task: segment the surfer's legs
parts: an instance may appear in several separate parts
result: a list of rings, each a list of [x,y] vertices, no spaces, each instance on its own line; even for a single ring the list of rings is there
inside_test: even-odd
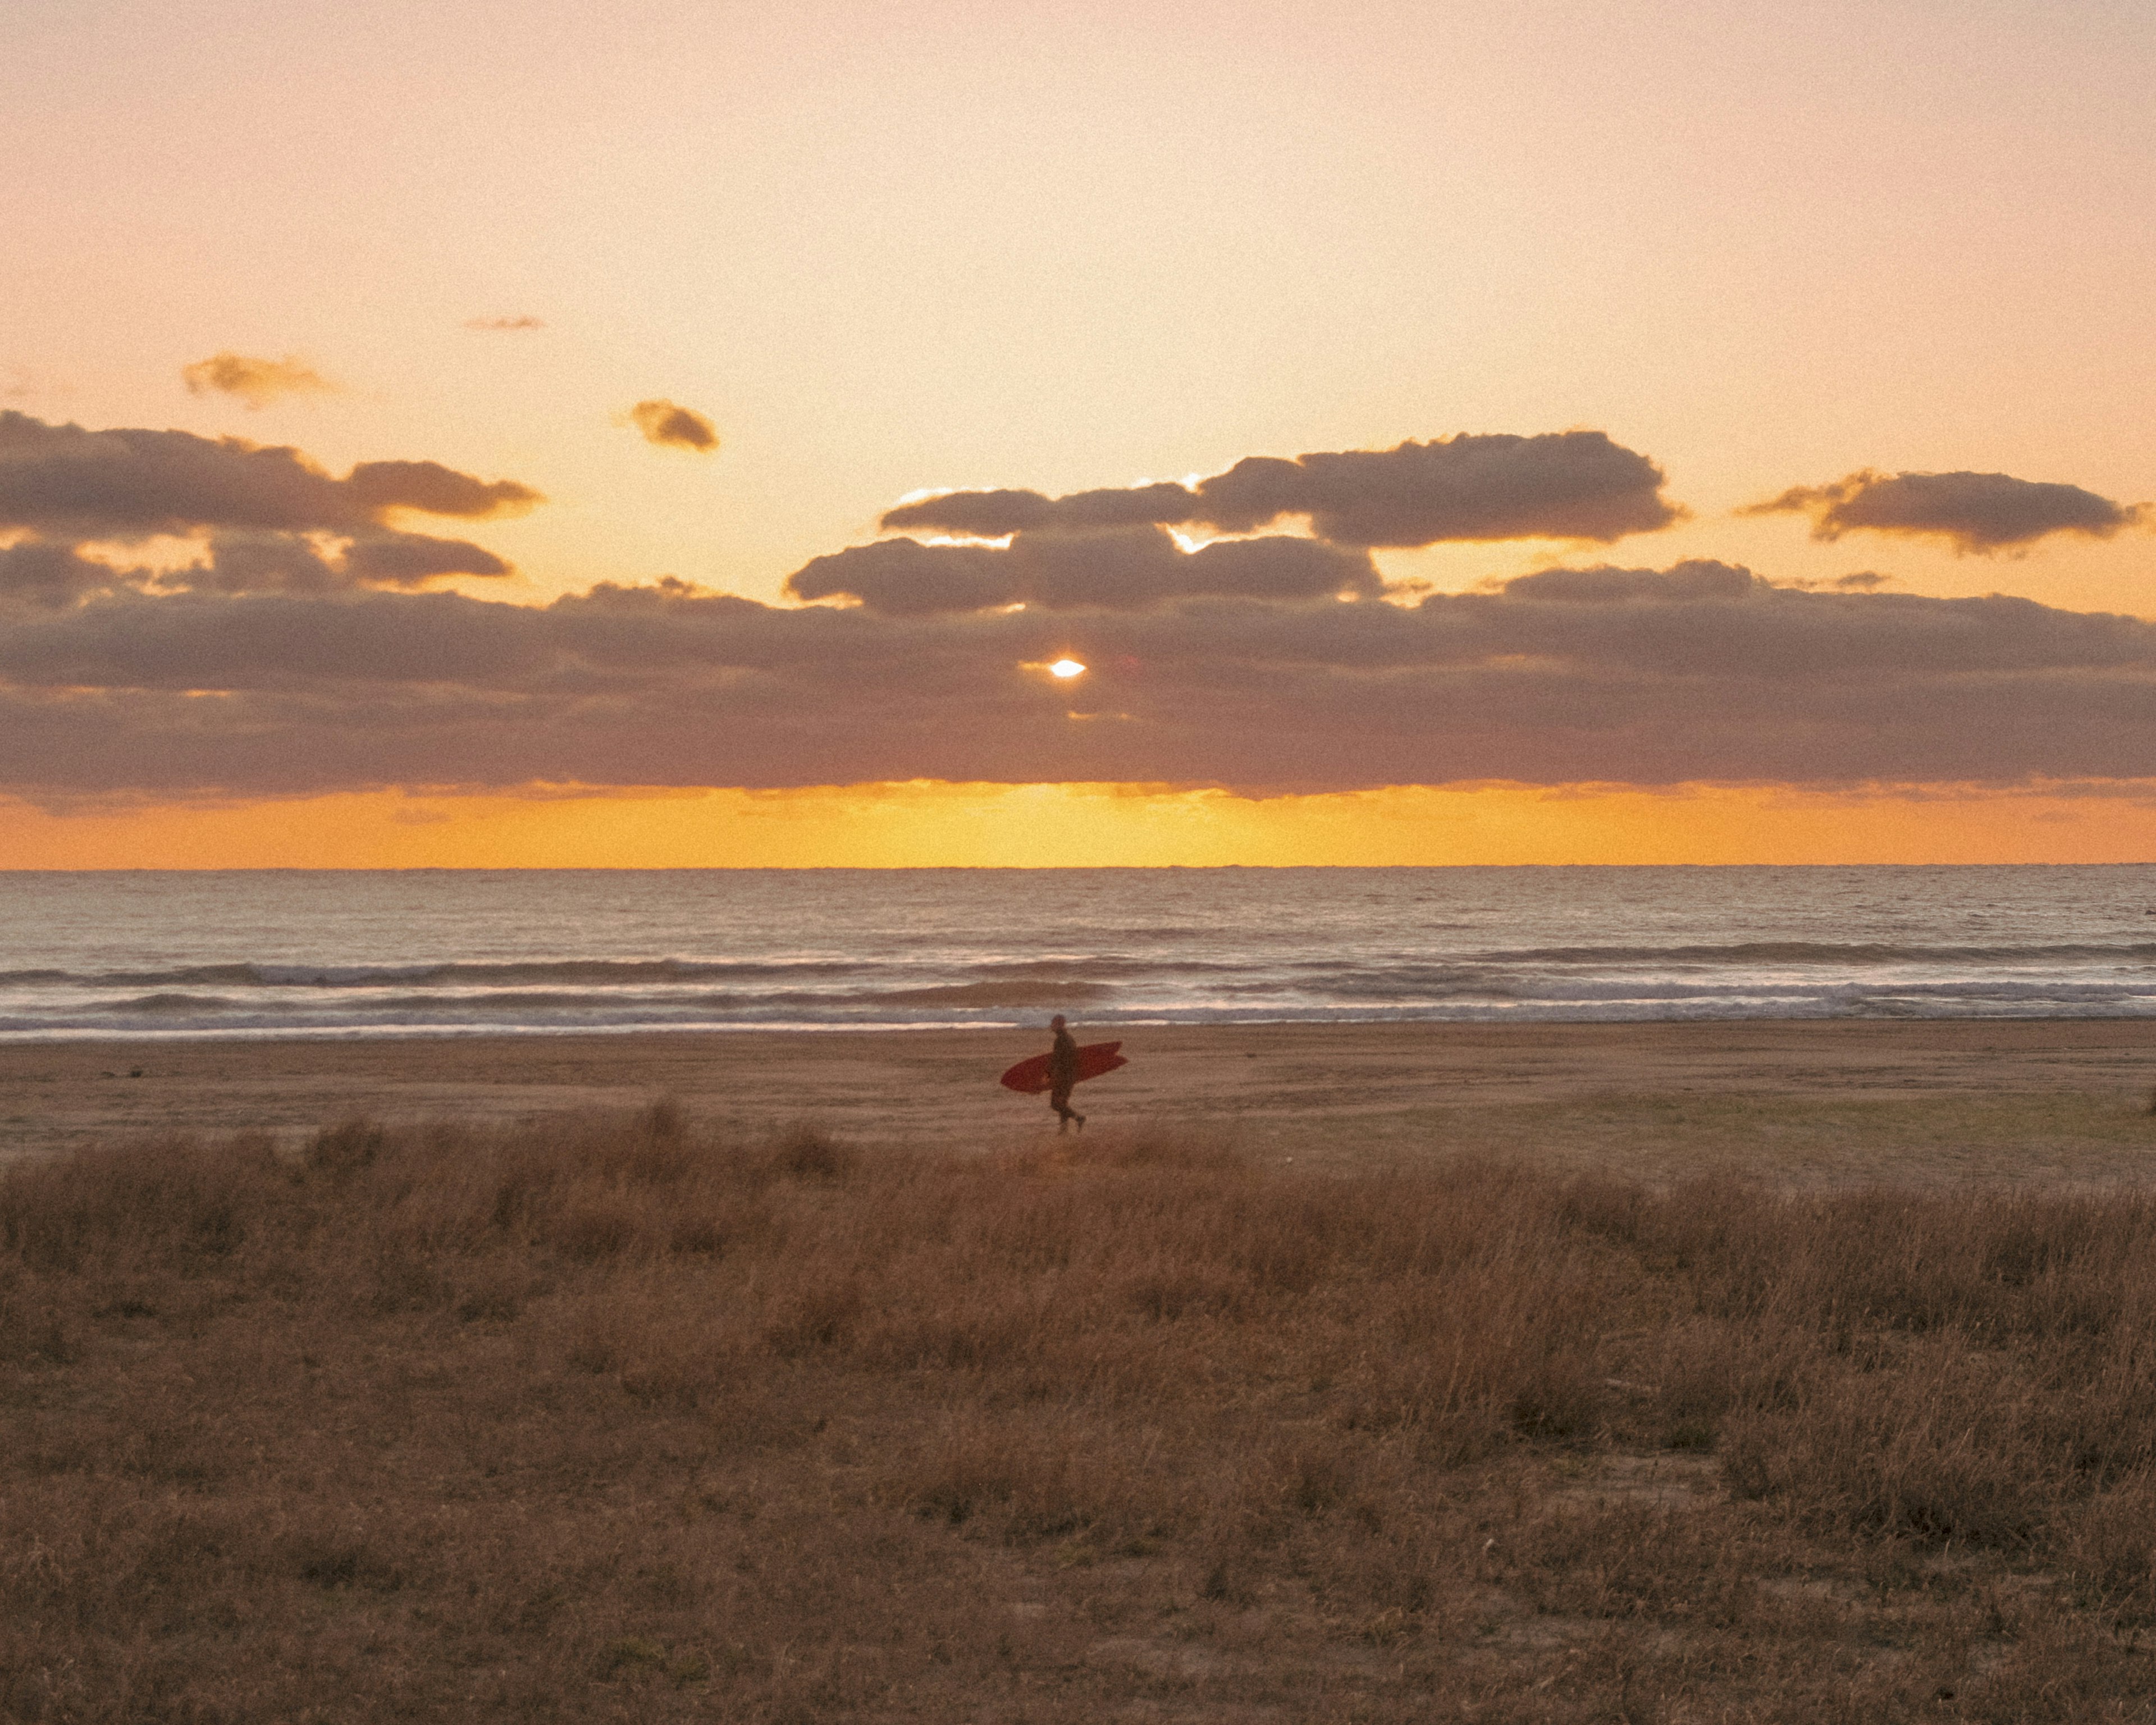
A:
[[[1059,1135],[1066,1132],[1071,1122],[1075,1119],[1081,1132],[1086,1117],[1075,1112],[1070,1106],[1070,1086],[1058,1086],[1050,1091],[1050,1106],[1059,1118]]]

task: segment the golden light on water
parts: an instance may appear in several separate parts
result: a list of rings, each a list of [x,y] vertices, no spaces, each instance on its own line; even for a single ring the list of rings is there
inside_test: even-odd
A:
[[[1068,658],[1063,658],[1053,663],[1048,667],[1053,675],[1060,679],[1073,678],[1083,673],[1087,668],[1084,664]]]

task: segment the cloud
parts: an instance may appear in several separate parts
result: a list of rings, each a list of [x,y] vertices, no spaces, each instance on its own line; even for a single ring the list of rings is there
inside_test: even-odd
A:
[[[2142,521],[2144,506],[2121,505],[2073,485],[2027,481],[2003,474],[1967,473],[1882,475],[1864,469],[1824,485],[1795,488],[1738,512],[1748,516],[1800,512],[1812,517],[1812,537],[1829,542],[1852,531],[1945,538],[1959,554],[1985,554],[2025,547],[2051,534],[2066,532],[2105,539]]]
[[[390,532],[352,540],[338,555],[299,535],[225,533],[210,538],[205,560],[157,574],[146,584],[162,588],[228,593],[326,593],[356,588],[414,588],[436,577],[455,574],[500,578],[511,573],[511,566],[476,544],[415,534]],[[143,584],[129,579],[126,572],[108,572],[104,586],[114,588]]]
[[[539,330],[546,327],[544,321],[531,314],[474,318],[466,321],[464,327],[476,331],[495,333],[518,332]]]
[[[360,463],[346,480],[336,480],[290,446],[261,446],[238,439],[210,439],[182,431],[126,429],[91,431],[74,424],[51,424],[9,409],[0,413],[0,529],[25,529],[54,536],[123,540],[219,528],[258,531],[352,532],[381,529],[386,511],[402,509],[473,518],[521,512],[542,501],[538,493],[513,480],[485,482],[428,460]]]
[[[983,611],[1009,604],[1018,598],[1020,582],[1006,554],[985,547],[925,546],[911,538],[902,537],[816,557],[788,579],[785,591],[804,602],[847,597],[889,615]]]
[[[181,374],[191,394],[220,393],[239,397],[249,408],[259,409],[277,398],[290,395],[336,393],[337,388],[296,357],[272,359],[249,357],[227,351],[183,367]]]
[[[90,430],[0,412],[0,789],[57,803],[105,795],[280,795],[407,783],[769,788],[916,779],[1220,785],[1250,793],[1502,781],[1667,785],[1700,780],[1840,785],[2141,778],[2156,757],[2156,624],[2006,598],[1960,599],[1872,590],[1870,575],[1799,587],[1708,560],[1668,567],[1563,566],[1487,590],[1412,598],[1383,587],[1365,542],[1419,511],[1418,532],[1438,518],[1444,486],[1395,482],[1463,439],[1336,469],[1320,459],[1055,501],[1027,492],[943,501],[1012,528],[1008,544],[927,544],[907,536],[839,551],[799,569],[768,605],[666,582],[601,586],[539,608],[424,588],[446,576],[501,576],[508,567],[480,544],[412,530],[408,514],[484,521],[538,501],[530,488],[421,459],[381,459],[335,476],[295,449],[141,429]],[[1147,519],[1184,508],[1243,531],[1283,497],[1300,498],[1323,535],[1217,540],[1194,551]],[[1455,524],[1500,508],[1495,484],[1469,485],[1445,454]],[[164,547],[125,567],[114,547],[180,534],[194,559],[175,567]],[[1476,471],[1541,474],[1538,508],[1563,488],[1537,467],[1475,453]],[[1069,656],[1091,668],[1060,682],[1041,668]]]
[[[1018,603],[1058,610],[1082,608],[1145,609],[1180,598],[1205,595],[1286,601],[1328,600],[1347,593],[1374,597],[1382,583],[1368,555],[1297,537],[1219,542],[1186,555],[1164,530],[1140,526],[1082,532],[1020,532],[1008,548],[923,544],[907,537],[886,541],[816,558],[788,579],[786,591],[800,599],[850,597],[871,610],[894,616],[981,611]]]
[[[1411,547],[1445,542],[1553,538],[1603,542],[1670,526],[1683,513],[1661,495],[1666,477],[1651,460],[1594,430],[1530,436],[1463,434],[1382,450],[1311,454],[1291,459],[1252,457],[1193,486],[1170,483],[1083,492],[1054,499],[1028,490],[954,491],[899,506],[881,519],[886,531],[919,529],[994,538],[1018,531],[1142,525],[1209,526],[1232,533],[1248,533],[1286,516],[1306,516],[1318,538],[1356,547]]]
[[[211,535],[205,547],[208,555],[193,564],[160,572],[150,583],[159,588],[228,593],[280,592],[330,593],[352,584],[351,578],[330,555],[307,536],[294,533],[228,531]],[[116,590],[136,586],[120,571],[108,585]]]
[[[629,417],[648,442],[658,445],[706,453],[717,449],[720,441],[713,422],[706,416],[661,398],[640,402],[629,410]]]
[[[356,465],[345,483],[351,494],[372,512],[401,509],[472,519],[524,513],[543,500],[537,492],[513,480],[482,481],[432,461],[388,460]]]
[[[83,595],[113,585],[116,577],[111,567],[82,557],[73,547],[33,540],[0,549],[0,599],[44,608],[69,604]]]
[[[483,548],[471,542],[408,533],[394,533],[354,541],[343,558],[343,572],[356,583],[370,586],[411,587],[436,577],[457,574],[496,578],[511,573],[510,565]]]
[[[921,778],[1013,783],[1072,780],[1226,785],[1246,791],[1340,789],[1405,783],[1759,781],[1824,784],[2141,778],[2156,755],[2156,624],[1999,597],[1967,599],[1779,587],[1724,563],[1548,570],[1486,593],[1430,595],[1417,603],[1198,591],[1202,558],[1169,547],[1146,604],[1122,603],[1131,561],[1097,579],[1107,603],[1060,608],[780,607],[656,586],[606,586],[536,608],[434,592],[115,592],[69,606],[0,610],[0,756],[12,790],[34,796],[297,793],[400,783],[796,786]],[[936,567],[987,572],[969,601],[1026,566],[1014,551]],[[1091,668],[1066,685],[1037,668],[1066,654]]]
[[[441,574],[505,575],[509,566],[477,545],[411,533],[397,521],[406,512],[479,521],[520,513],[542,501],[536,491],[515,480],[485,480],[429,460],[363,462],[337,480],[294,449],[141,429],[90,429],[0,411],[0,533],[28,534],[39,557],[73,557],[66,590],[78,593],[114,585],[198,586],[218,592],[320,591],[357,585],[406,586]],[[168,536],[194,539],[206,554],[195,564],[152,576],[80,558],[84,546],[135,542]],[[60,590],[46,582],[35,589],[48,594]]]

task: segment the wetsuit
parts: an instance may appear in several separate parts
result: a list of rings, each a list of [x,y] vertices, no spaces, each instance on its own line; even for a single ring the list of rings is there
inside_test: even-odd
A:
[[[1059,1117],[1060,1130],[1066,1128],[1072,1119],[1077,1120],[1082,1131],[1084,1117],[1076,1113],[1070,1106],[1070,1093],[1077,1080],[1077,1045],[1067,1029],[1057,1029],[1049,1058],[1050,1105]]]

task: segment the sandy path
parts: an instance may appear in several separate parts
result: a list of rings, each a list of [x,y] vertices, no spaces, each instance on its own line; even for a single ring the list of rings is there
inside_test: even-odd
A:
[[[1472,1148],[1655,1175],[1731,1163],[1799,1179],[1861,1176],[2137,1178],[2156,1171],[2156,1121],[2145,1111],[2156,1074],[2156,1026],[2128,1020],[1471,1025],[1414,1024],[1137,1029],[1123,1035],[1132,1065],[1080,1091],[1098,1127],[1204,1122],[1264,1157],[1364,1162]],[[397,1041],[0,1044],[0,1147],[36,1153],[119,1133],[264,1129],[295,1135],[348,1114],[509,1119],[562,1108],[631,1106],[670,1094],[692,1111],[758,1126],[804,1117],[879,1137],[988,1148],[1033,1141],[1051,1130],[1044,1102],[1001,1091],[994,1075],[1045,1038],[1000,1031],[522,1037]]]

